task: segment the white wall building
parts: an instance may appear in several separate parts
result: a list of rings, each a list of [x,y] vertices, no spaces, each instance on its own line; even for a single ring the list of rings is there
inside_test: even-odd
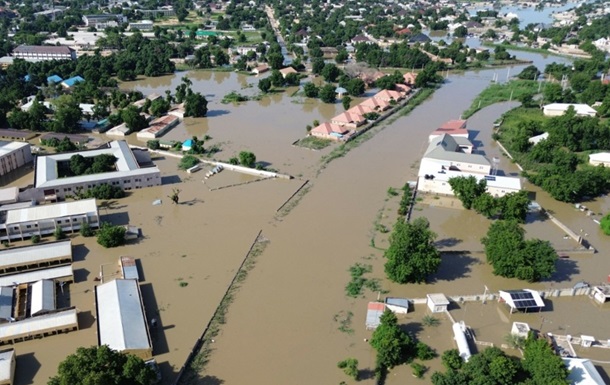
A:
[[[19,142],[6,142],[0,141],[0,176],[4,176],[17,169],[28,164],[32,163],[33,159],[31,152],[31,148],[29,143]]]
[[[601,165],[608,167],[610,166],[610,152],[600,152],[602,153],[590,154],[589,157],[589,164],[596,166]]]
[[[153,21],[149,20],[143,20],[141,21],[129,23],[129,30],[134,31],[134,30],[145,31],[152,31],[153,29]]]
[[[544,116],[560,116],[566,113],[569,107],[573,107],[577,116],[587,116],[592,117],[596,116],[597,112],[596,110],[586,104],[555,103],[554,103],[543,106],[543,112]]]
[[[145,150],[131,149],[125,141],[112,141],[107,148],[82,151],[74,153],[67,153],[38,156],[35,167],[35,179],[34,184],[36,191],[36,197],[39,201],[61,199],[74,194],[79,190],[85,191],[97,185],[106,184],[120,187],[125,190],[136,189],[161,185],[161,179],[160,170],[152,164],[149,153]],[[66,164],[74,154],[79,154],[85,157],[92,157],[104,154],[109,154],[116,157],[116,171],[97,174],[91,174],[69,177],[62,177],[57,170],[61,163]]]
[[[15,349],[11,348],[1,351],[0,352],[0,385],[12,385],[13,383],[16,364],[16,358]]]
[[[95,199],[86,199],[82,200],[15,209],[7,211],[5,223],[0,224],[0,240],[23,239],[36,235],[40,236],[54,233],[57,227],[61,227],[64,232],[73,232],[79,230],[83,222],[87,222],[92,228],[99,227],[99,215]]]
[[[21,58],[27,60],[76,60],[76,52],[72,49],[66,46],[36,46],[20,45],[13,50],[12,54],[14,58]]]

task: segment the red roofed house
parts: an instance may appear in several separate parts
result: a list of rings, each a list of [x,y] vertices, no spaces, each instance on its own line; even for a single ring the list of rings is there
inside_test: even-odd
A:
[[[361,105],[363,104],[359,104],[353,107],[352,107],[345,112],[352,114],[356,114],[364,116],[364,114],[370,113],[372,112],[376,112],[372,107],[366,106]]]
[[[268,64],[262,64],[252,70],[253,73],[258,75],[263,73],[269,71],[270,68]]]
[[[395,86],[395,90],[402,93],[404,95],[406,95],[410,93],[412,88],[407,85],[403,84],[396,84]]]
[[[325,139],[338,140],[342,140],[344,135],[349,132],[347,128],[331,123],[326,122],[314,128],[310,131],[310,135],[321,138]]]
[[[378,99],[372,97],[360,103],[361,106],[365,107],[369,107],[378,112],[387,110],[392,106],[386,101]]]
[[[412,33],[410,32],[412,31],[408,28],[404,28],[404,29],[397,30],[395,33],[398,35],[404,35]]]
[[[294,68],[290,67],[286,67],[286,68],[279,70],[283,77],[284,78],[286,78],[287,75],[291,73],[295,73],[294,74],[298,73]]]
[[[374,98],[390,102],[391,100],[398,101],[402,100],[405,97],[400,92],[392,90],[382,90],[373,96]]]
[[[365,123],[366,123],[366,119],[361,115],[353,113],[345,112],[331,119],[331,123],[339,125],[344,126],[355,128]]]
[[[445,134],[450,135],[454,137],[460,137],[468,139],[469,135],[468,131],[466,128],[467,120],[450,120],[442,125],[429,136],[429,141],[431,141],[438,137],[440,137]]]
[[[412,73],[406,73],[403,75],[404,81],[406,84],[410,85],[414,85],[417,77],[417,73],[416,73],[410,72]]]

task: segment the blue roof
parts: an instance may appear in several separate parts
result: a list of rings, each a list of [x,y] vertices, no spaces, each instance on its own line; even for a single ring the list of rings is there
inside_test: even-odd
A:
[[[341,87],[337,87],[335,90],[335,93],[343,94],[348,92],[347,91],[345,88]]]
[[[48,77],[47,78],[47,84],[49,84],[52,82],[57,84],[62,82],[63,79],[60,76],[56,75],[52,75]]]
[[[193,143],[192,139],[188,139],[186,140],[181,144],[184,146],[188,147],[192,147]]]
[[[28,74],[24,76],[24,81],[29,82],[31,80],[31,76]]]
[[[85,81],[82,77],[78,76],[76,76],[71,78],[70,78],[63,81],[62,84],[67,85],[65,86],[71,87],[77,84]]]

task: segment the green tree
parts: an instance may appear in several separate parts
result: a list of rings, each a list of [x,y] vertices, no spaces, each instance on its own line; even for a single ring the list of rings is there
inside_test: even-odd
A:
[[[81,223],[79,232],[81,236],[86,237],[90,237],[94,235],[94,232],[87,221],[86,221],[81,222]]]
[[[178,167],[182,170],[186,170],[196,165],[201,161],[196,156],[190,155],[185,155],[181,160]]]
[[[467,28],[463,26],[458,26],[454,31],[454,37],[461,38],[463,38],[467,36],[468,34],[468,30]]]
[[[260,79],[258,83],[258,88],[264,93],[268,93],[271,88],[272,84],[271,80],[268,78],[263,78],[265,79]]]
[[[337,363],[338,368],[343,369],[344,373],[355,380],[358,381],[358,360],[354,358],[348,358],[346,359],[341,361]]]
[[[465,209],[471,209],[475,200],[485,193],[487,184],[485,179],[477,180],[473,175],[466,177],[454,177],[449,179],[449,183],[455,195],[462,203]]]
[[[327,82],[335,82],[341,73],[341,71],[335,64],[331,63],[326,63],[323,68],[321,72],[321,74]]]
[[[475,199],[472,204],[472,208],[478,213],[482,214],[488,218],[492,218],[499,214],[500,208],[499,209],[498,199],[495,198],[490,194],[486,192]]]
[[[153,140],[148,140],[147,143],[146,142],[148,148],[152,150],[157,150],[160,148],[160,144],[159,140],[155,140],[157,139]]]
[[[140,131],[149,126],[145,117],[141,114],[137,107],[131,105],[121,111],[121,118],[131,132],[135,132]]]
[[[319,58],[316,58],[312,60],[312,73],[317,75],[321,74],[322,71],[325,66],[325,63],[323,59]]]
[[[386,274],[391,281],[399,283],[421,283],[426,281],[427,277],[437,271],[441,261],[440,253],[436,248],[433,243],[436,236],[429,228],[429,222],[424,218],[418,218],[410,223],[408,223],[401,219],[397,221],[390,237],[390,244],[383,256],[388,260],[385,264],[385,270]]]
[[[249,167],[253,167],[256,162],[256,157],[254,153],[247,151],[241,151],[239,154],[239,161],[242,166]]]
[[[523,69],[517,76],[519,79],[528,80],[537,80],[538,76],[540,75],[540,71],[538,69],[535,65],[530,65]]]
[[[348,110],[350,107],[351,101],[352,103],[352,98],[348,96],[344,96],[342,99],[342,104],[345,110]]]
[[[152,385],[156,380],[156,374],[152,368],[146,365],[142,359],[131,354],[124,354],[113,350],[105,345],[87,348],[81,347],[77,349],[76,353],[70,355],[59,364],[57,375],[49,379],[48,385],[79,385],[102,384],[141,385]]]
[[[319,92],[319,96],[322,102],[327,103],[331,103],[329,104],[335,103],[336,99],[335,87],[331,84],[326,84],[321,88]]]
[[[298,86],[300,81],[300,78],[298,74],[294,73],[291,73],[287,74],[284,80],[286,85],[291,86]]]
[[[160,116],[168,112],[171,106],[169,102],[166,100],[162,98],[158,98],[151,102],[150,109],[149,109],[151,114],[155,116]]]
[[[310,82],[308,82],[303,86],[304,90],[305,96],[310,98],[314,98],[318,97],[319,89],[314,83]]]
[[[284,58],[281,53],[274,52],[267,55],[267,59],[268,63],[271,67],[273,69],[279,70],[283,67],[284,59]]]
[[[279,70],[273,70],[270,75],[269,78],[273,87],[280,87],[284,86],[284,78],[282,74]]]
[[[515,220],[520,223],[525,223],[526,218],[529,206],[531,202],[526,191],[521,191],[507,194],[502,197],[498,198],[498,205],[501,218],[508,220]]]
[[[446,369],[456,371],[460,369],[464,363],[463,359],[460,355],[458,349],[451,349],[444,352],[441,357],[441,360]]]
[[[524,356],[522,363],[523,367],[529,374],[533,384],[566,385],[570,383],[567,379],[569,372],[560,357],[554,353],[553,349],[545,339],[536,339],[531,335],[525,342]]]
[[[387,308],[380,318],[380,323],[373,333],[370,343],[373,348],[377,350],[376,362],[377,368],[386,368],[390,369],[407,361],[413,357],[415,349],[415,343],[413,339],[398,327],[396,315],[389,310]]]
[[[61,240],[66,238],[66,236],[63,230],[60,226],[56,226],[54,233],[54,236],[56,240]]]
[[[600,226],[605,235],[610,235],[610,214],[608,214],[602,218],[600,222]]]
[[[206,117],[208,110],[207,105],[208,103],[205,97],[199,92],[187,94],[185,101],[185,110],[184,117]]]
[[[125,227],[118,225],[113,225],[107,222],[103,222],[97,232],[97,243],[101,245],[106,248],[111,248],[120,246],[125,243],[125,235],[126,231]]]
[[[53,125],[53,131],[58,132],[70,133],[78,131],[80,129],[79,124],[82,118],[82,110],[81,110],[78,102],[70,95],[62,95],[54,100],[55,111]]]
[[[354,79],[350,79],[347,83],[346,88],[348,92],[351,96],[358,96],[362,95],[365,91],[365,84],[363,80],[358,78],[352,78]]]

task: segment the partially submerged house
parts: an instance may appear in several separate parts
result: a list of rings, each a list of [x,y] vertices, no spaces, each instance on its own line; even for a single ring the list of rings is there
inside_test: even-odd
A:
[[[356,128],[366,123],[366,118],[360,114],[350,113],[346,111],[346,112],[336,116],[331,119],[331,123],[337,125],[344,126],[352,128]]]
[[[444,294],[440,293],[436,293],[434,294],[427,294],[427,299],[426,303],[429,310],[433,313],[439,313],[447,311],[448,306],[450,303],[448,299]]]
[[[380,302],[369,302],[367,306],[366,322],[365,325],[367,330],[375,330],[380,324],[380,319],[385,310],[385,304]]]
[[[410,308],[410,300],[405,298],[389,297],[385,298],[385,306],[394,313],[399,314],[407,314]]]
[[[34,316],[50,312],[56,310],[56,292],[55,290],[56,286],[53,280],[44,279],[36,282],[31,285],[31,300],[30,311],[32,316]]]
[[[597,115],[597,111],[588,105],[586,104],[560,103],[554,103],[543,106],[543,112],[544,116],[560,116],[565,114],[571,106],[573,108],[577,116],[584,116],[593,117]]]
[[[310,131],[310,135],[324,139],[339,140],[343,140],[349,131],[345,126],[341,126],[336,124],[325,122],[314,128]]]

